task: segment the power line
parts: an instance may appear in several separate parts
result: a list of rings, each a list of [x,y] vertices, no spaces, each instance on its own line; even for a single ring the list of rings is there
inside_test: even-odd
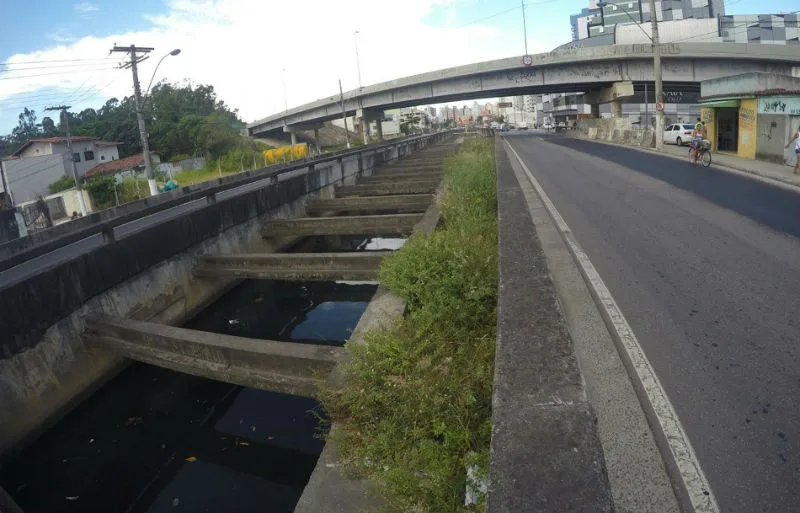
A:
[[[88,69],[77,71],[65,71],[61,72],[47,73],[31,75],[18,76],[12,77],[0,77],[0,80],[12,80],[32,78],[47,76],[68,74],[83,73],[93,72],[105,70],[110,69],[104,66],[100,68]]]
[[[10,65],[27,64],[59,63],[62,62],[82,62],[103,61],[107,61],[118,60],[114,58],[104,57],[106,58],[80,59],[72,59],[50,60],[27,61],[9,62],[4,62],[0,63],[0,65],[6,66]]]
[[[0,73],[6,73],[20,71],[24,71],[42,69],[65,68],[84,68],[88,66],[96,66],[103,65],[106,63],[100,62],[95,63],[87,64],[69,64],[59,65],[37,66],[18,68],[11,68],[6,65],[7,69],[0,69]]]

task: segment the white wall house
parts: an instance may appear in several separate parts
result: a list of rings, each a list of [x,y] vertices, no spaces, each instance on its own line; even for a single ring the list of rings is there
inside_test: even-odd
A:
[[[50,194],[48,186],[57,181],[64,175],[73,176],[72,163],[74,159],[79,176],[83,177],[89,170],[101,163],[119,159],[118,143],[100,140],[96,138],[76,136],[72,138],[72,156],[69,155],[65,137],[40,138],[28,140],[3,163],[6,181],[15,204],[31,201]]]

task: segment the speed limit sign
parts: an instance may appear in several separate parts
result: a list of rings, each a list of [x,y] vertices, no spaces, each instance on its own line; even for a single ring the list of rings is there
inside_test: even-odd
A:
[[[656,110],[659,111],[663,112],[664,110],[664,103],[662,102],[657,102],[656,105]]]

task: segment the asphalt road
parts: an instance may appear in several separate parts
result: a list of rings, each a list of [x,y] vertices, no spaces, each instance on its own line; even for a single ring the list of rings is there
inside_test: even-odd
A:
[[[677,411],[723,512],[800,512],[800,224],[800,195],[712,168],[693,167],[687,162],[626,148],[539,134],[509,135],[509,140],[556,206],[597,269],[631,325]]]

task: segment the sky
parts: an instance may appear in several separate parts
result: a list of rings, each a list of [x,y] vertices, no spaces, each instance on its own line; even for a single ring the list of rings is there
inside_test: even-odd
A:
[[[71,104],[73,111],[100,107],[108,99],[132,94],[131,70],[115,69],[123,54],[109,55],[110,47],[134,45],[155,47],[151,58],[140,65],[140,81],[146,89],[157,62],[173,48],[181,48],[181,55],[165,58],[153,80],[214,85],[219,98],[238,111],[247,123],[284,109],[284,92],[289,107],[338,93],[339,78],[345,90],[358,88],[357,47],[363,86],[448,67],[525,54],[520,0],[138,0],[129,3],[116,0],[92,0],[76,2],[68,0],[3,0],[3,29],[0,38],[0,133],[8,133],[17,123],[17,116],[25,106],[34,108],[41,122],[44,106]],[[546,52],[570,40],[569,16],[587,6],[589,0],[529,0],[525,2],[528,53]],[[748,14],[797,10],[797,0],[727,0],[727,14]]]

